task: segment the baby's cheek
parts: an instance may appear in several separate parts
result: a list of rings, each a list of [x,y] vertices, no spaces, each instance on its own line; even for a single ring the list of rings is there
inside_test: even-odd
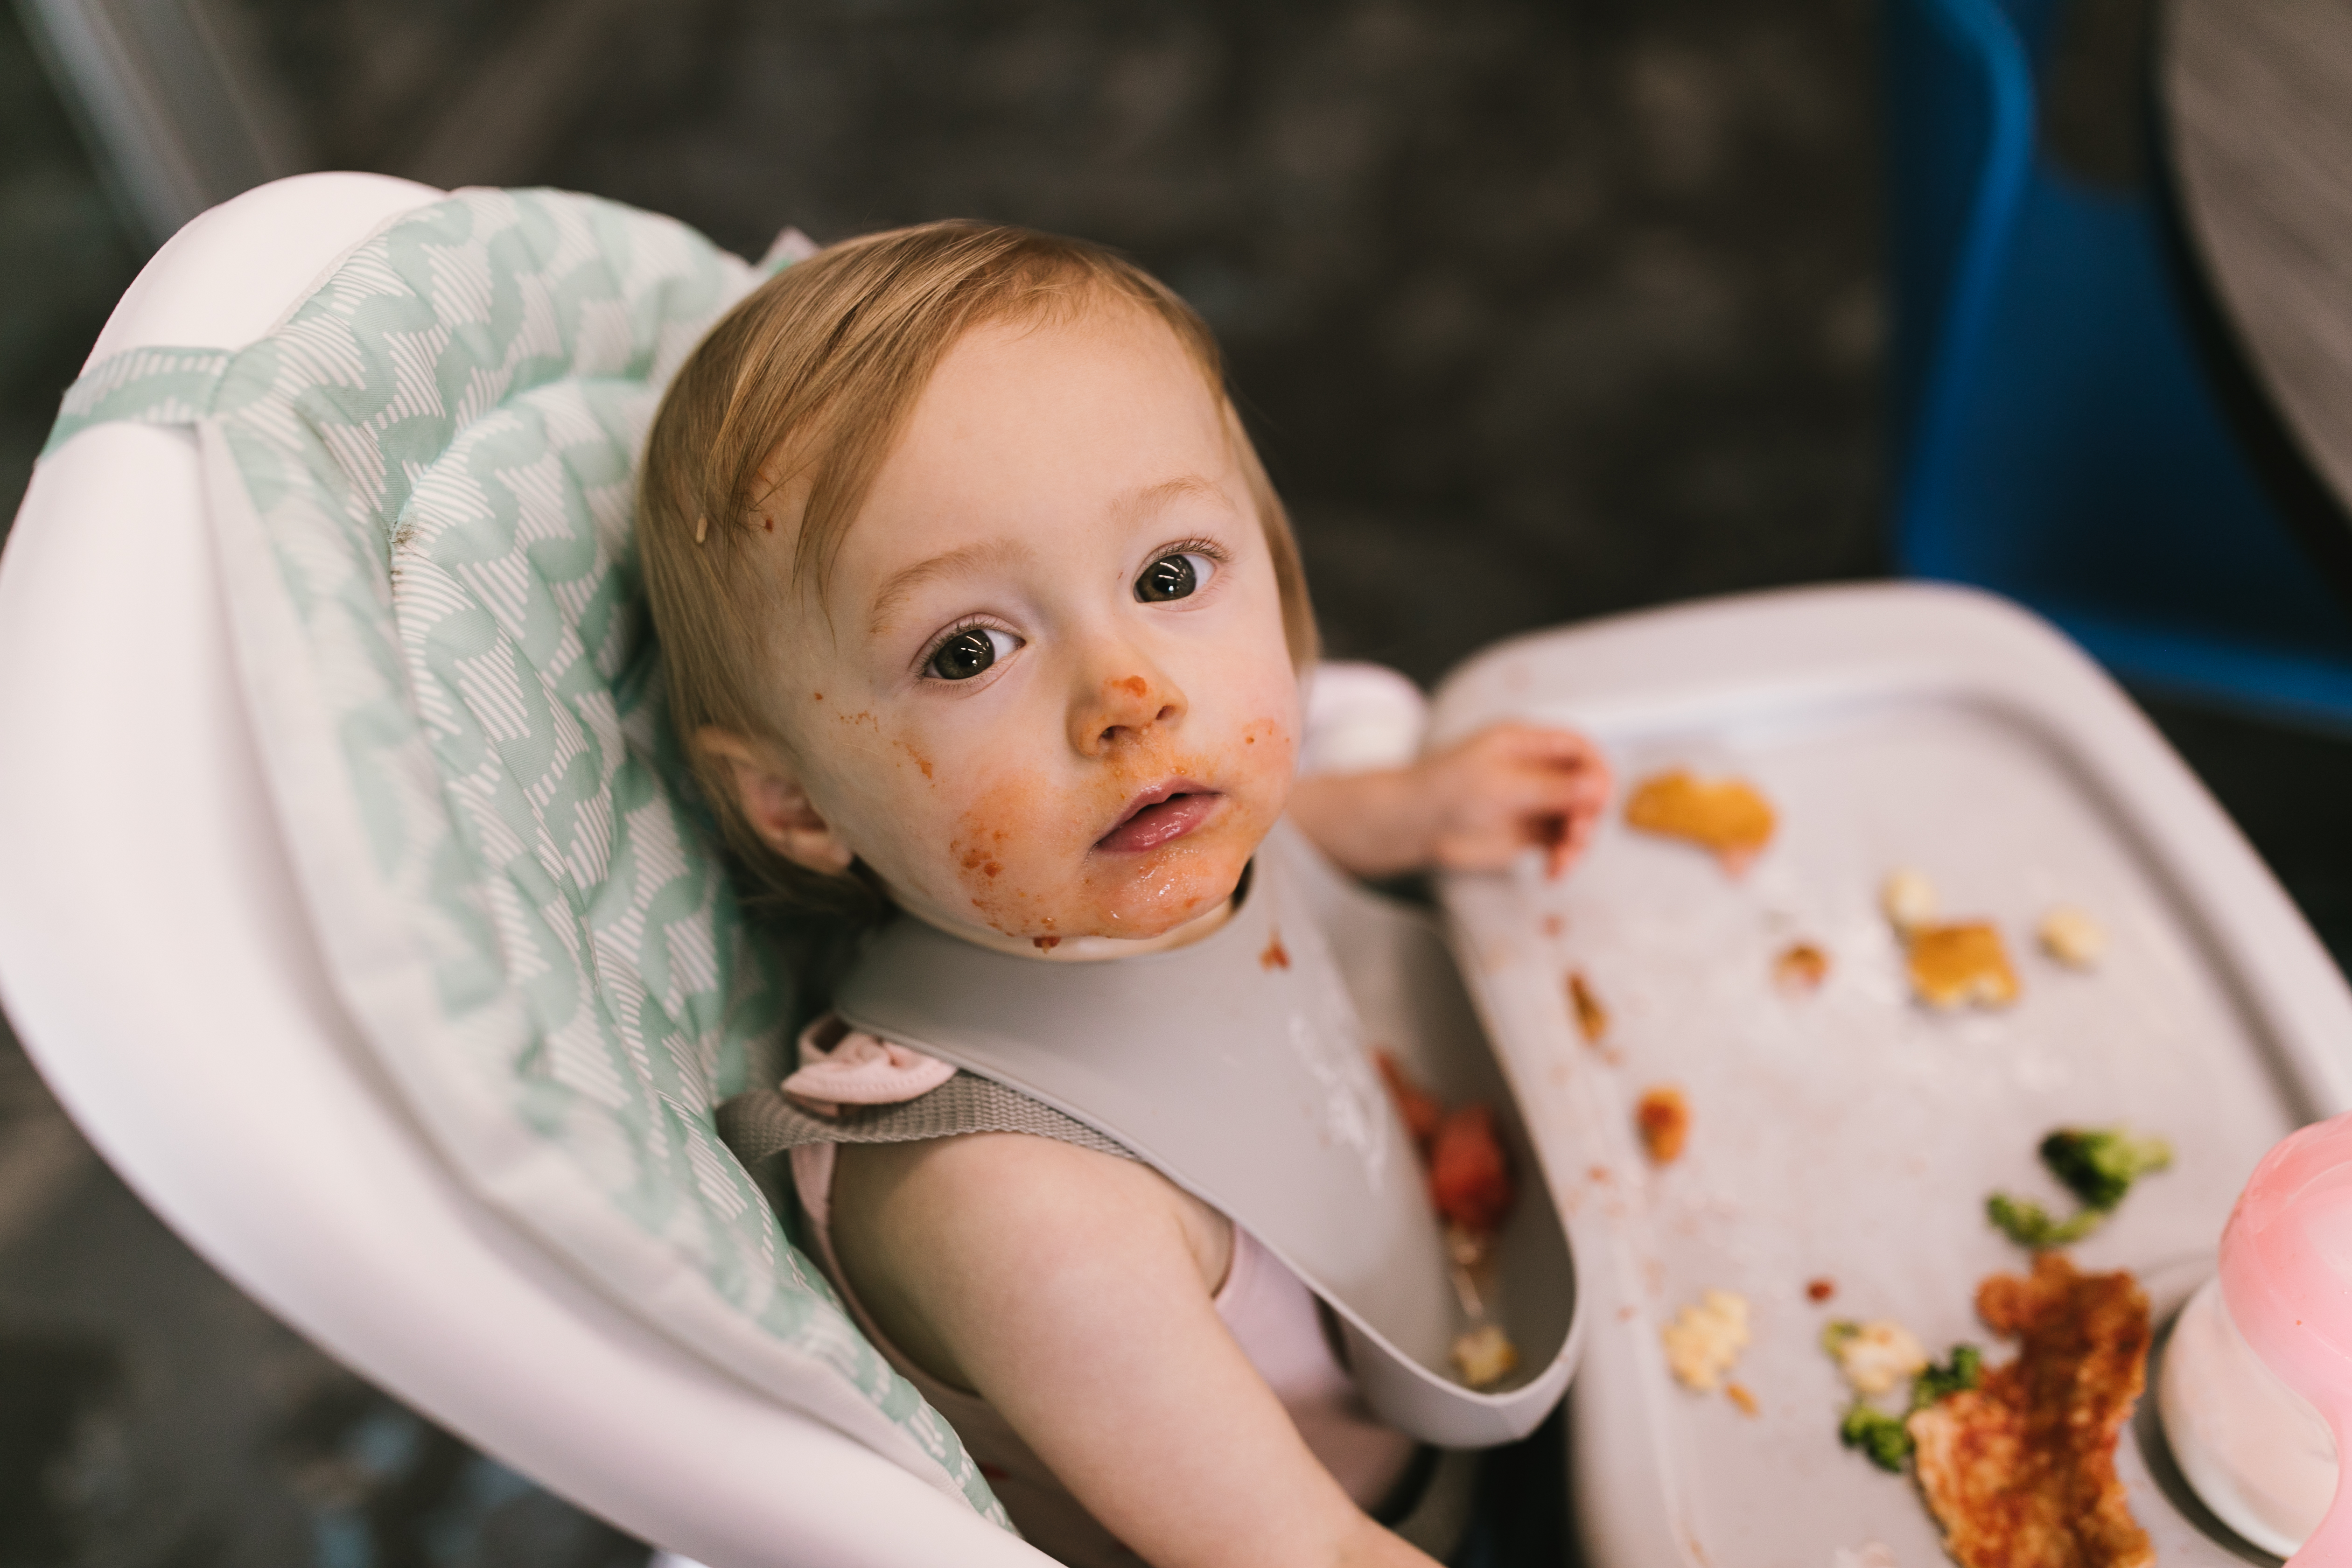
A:
[[[1069,863],[1072,849],[1061,842],[1069,836],[1074,815],[1053,783],[1041,775],[1016,774],[989,784],[957,817],[946,845],[950,867],[968,908],[982,922],[1009,935],[1052,934],[1061,924],[1062,889],[1053,868]]]

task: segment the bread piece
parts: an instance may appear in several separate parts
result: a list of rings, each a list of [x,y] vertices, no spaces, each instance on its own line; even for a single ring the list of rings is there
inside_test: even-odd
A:
[[[1993,1275],[1979,1287],[1979,1314],[1995,1332],[2021,1342],[2015,1361],[1987,1372],[1976,1389],[1956,1394],[1909,1416],[1917,1477],[1931,1510],[1946,1531],[1946,1548],[1964,1568],[2144,1568],[2156,1561],[2152,1542],[2132,1517],[2114,1458],[2120,1430],[2142,1388],[2151,1334],[2147,1298],[2129,1272],[2082,1275],[2061,1252],[2038,1254],[2030,1277]]]
[[[1629,797],[1625,809],[1625,822],[1636,829],[1685,839],[1714,851],[1727,870],[1736,875],[1768,844],[1776,827],[1773,807],[1752,785],[1736,778],[1700,780],[1685,771],[1676,770],[1643,780]]]

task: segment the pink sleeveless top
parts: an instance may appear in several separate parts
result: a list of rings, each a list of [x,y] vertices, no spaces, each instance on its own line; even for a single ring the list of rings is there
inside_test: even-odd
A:
[[[1246,1231],[1234,1226],[1231,1264],[1213,1302],[1240,1348],[1282,1402],[1310,1450],[1359,1505],[1371,1510],[1396,1487],[1416,1452],[1413,1440],[1377,1421],[1364,1406],[1325,1336],[1317,1302],[1308,1289]],[[933,1379],[885,1336],[846,1280],[832,1246],[830,1200],[836,1145],[805,1144],[790,1151],[792,1174],[824,1267],[861,1329],[898,1372],[953,1425],[1026,1540],[1071,1568],[1140,1568],[1142,1562],[1093,1519],[999,1414],[981,1397]],[[940,1085],[953,1070],[930,1058],[855,1033],[839,1037],[830,1050],[817,1043],[840,1028],[831,1019],[812,1027],[801,1039],[802,1069],[784,1081],[785,1092],[806,1102],[896,1104]]]

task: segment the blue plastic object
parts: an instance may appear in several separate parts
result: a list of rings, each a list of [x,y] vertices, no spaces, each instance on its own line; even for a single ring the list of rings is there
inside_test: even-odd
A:
[[[2118,676],[2136,684],[2337,727],[2352,727],[2352,616],[2333,594],[2251,471],[2202,370],[2167,266],[2159,216],[2148,196],[2098,189],[2054,165],[2038,151],[2036,62],[2056,21],[2060,0],[1887,0],[1886,28],[1895,177],[1895,373],[1900,451],[1895,556],[1906,574],[1978,584],[2020,600],[2057,622]]]

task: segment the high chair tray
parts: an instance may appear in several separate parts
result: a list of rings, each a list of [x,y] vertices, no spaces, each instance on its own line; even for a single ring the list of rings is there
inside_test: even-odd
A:
[[[1819,1336],[1831,1319],[1896,1319],[1939,1358],[1962,1341],[2008,1358],[1973,1314],[1977,1282],[2030,1259],[1986,1222],[1985,1198],[1998,1189],[2070,1208],[2034,1152],[2053,1127],[2123,1123],[2171,1140],[2173,1166],[2143,1181],[2074,1256],[2084,1269],[2132,1268],[2151,1291],[2159,1328],[2206,1271],[2234,1196],[2262,1152],[2298,1123],[2352,1106],[2352,995],[2300,917],[2225,816],[2119,689],[2058,634],[2004,602],[1958,589],[1893,584],[1790,592],[1681,607],[1509,642],[1473,660],[1437,696],[1433,743],[1508,717],[1582,727],[1612,757],[1620,797],[1584,861],[1557,882],[1528,863],[1508,876],[1452,876],[1442,889],[1458,953],[1577,1238],[1592,1333],[1570,1398],[1572,1506],[1593,1563],[1823,1568],[1874,1541],[1906,1568],[1943,1561],[1939,1535],[1912,1479],[1880,1471],[1837,1436],[1848,1394]],[[2012,1006],[1936,1013],[1915,1000],[1879,889],[1895,868],[1917,868],[1937,885],[1942,918],[1994,921],[2021,985]],[[1621,805],[1639,780],[1673,768],[1749,780],[1776,807],[1776,836],[1741,877],[1686,843],[1628,830]],[[2132,1510],[2168,1565],[2242,1560],[2194,1517],[2147,1415],[2148,1394],[2117,1453]],[[1756,1407],[1688,1391],[1668,1373],[1659,1330],[1710,1288],[1746,1297],[1752,1337],[1732,1373]],[[1632,1124],[1636,1097],[1660,1084],[1681,1088],[1692,1110],[1686,1152],[1654,1167]],[[2062,902],[2094,913],[2108,941],[2095,968],[2066,969],[2035,943],[2042,914]],[[1775,985],[1775,956],[1801,941],[1827,952],[1827,978],[1810,994]],[[1577,971],[1611,1016],[1598,1045],[1580,1035],[1565,983]]]

